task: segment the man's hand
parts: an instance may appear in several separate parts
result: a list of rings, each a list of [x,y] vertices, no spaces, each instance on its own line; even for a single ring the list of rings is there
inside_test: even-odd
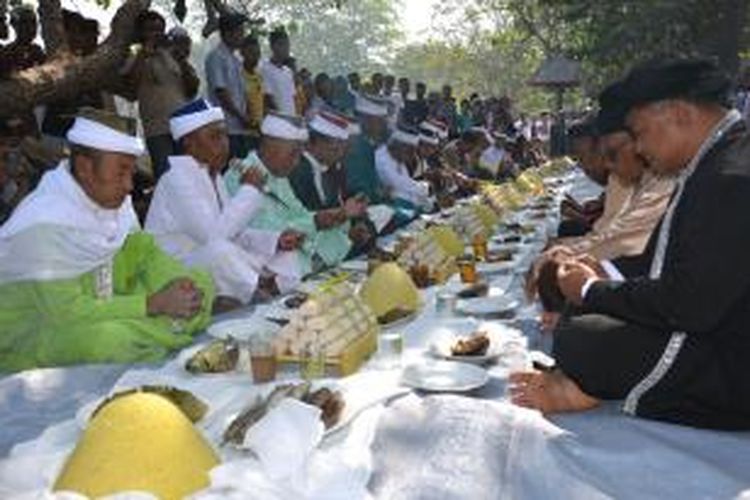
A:
[[[315,215],[315,221],[317,229],[328,229],[339,225],[347,221],[347,214],[345,209],[337,208],[335,209],[331,209],[319,211]]]
[[[263,172],[258,168],[253,167],[244,172],[241,179],[242,184],[249,185],[253,186],[260,190],[262,189],[266,182],[267,178],[264,172]]]
[[[576,257],[576,260],[584,264],[590,268],[596,273],[599,278],[604,279],[608,279],[610,278],[608,274],[604,268],[599,260],[589,254],[583,254]]]
[[[200,312],[203,299],[203,292],[196,287],[193,281],[188,278],[179,278],[172,281],[158,292],[153,294],[147,298],[147,314],[150,316],[159,316],[163,315],[176,319],[188,319],[193,317]]]
[[[583,302],[582,294],[585,283],[590,279],[598,281],[600,279],[594,270],[582,263],[577,261],[567,261],[560,264],[557,275],[558,279],[558,284],[561,292],[568,301],[576,305],[581,305]]]
[[[278,240],[277,246],[280,251],[294,251],[300,249],[305,239],[305,234],[292,229],[288,229],[281,233]]]
[[[348,218],[354,218],[359,217],[365,214],[367,210],[368,203],[366,197],[363,198],[358,196],[356,196],[346,200],[344,204],[344,209]]]
[[[561,314],[556,312],[543,311],[541,314],[541,327],[543,332],[550,333],[554,331],[558,324],[561,318]]]
[[[353,242],[355,246],[360,247],[366,245],[376,236],[372,234],[369,226],[363,222],[359,222],[351,226],[349,233],[349,239]]]

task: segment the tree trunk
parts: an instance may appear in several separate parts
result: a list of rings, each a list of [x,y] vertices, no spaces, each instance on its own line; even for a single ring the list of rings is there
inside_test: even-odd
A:
[[[136,20],[139,14],[150,6],[150,0],[126,0],[114,16],[111,26],[111,33],[92,55],[82,58],[72,56],[69,52],[61,51],[57,40],[49,40],[51,46],[58,48],[58,53],[48,62],[43,65],[19,72],[10,79],[0,83],[0,118],[7,118],[26,112],[36,106],[57,100],[69,99],[84,92],[101,89],[118,76],[118,71],[128,53],[128,49],[134,37]],[[61,16],[59,0],[43,0],[46,9],[57,10],[57,15]],[[51,27],[45,33],[57,37],[56,30]],[[48,16],[49,11],[43,13]]]

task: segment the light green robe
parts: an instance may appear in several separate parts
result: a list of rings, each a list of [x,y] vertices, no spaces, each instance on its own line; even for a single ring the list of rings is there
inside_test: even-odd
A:
[[[0,287],[0,372],[13,372],[31,368],[85,363],[134,362],[156,361],[162,359],[172,350],[191,344],[193,334],[202,330],[209,324],[214,291],[210,277],[202,272],[190,271],[160,250],[150,235],[138,232],[130,235],[113,260],[113,296],[109,299],[97,299],[94,271],[73,279],[12,283]],[[148,317],[146,311],[147,297],[178,277],[190,277],[205,294],[201,312],[189,321],[175,322],[165,317]]]
[[[279,232],[289,229],[294,229],[305,234],[306,238],[301,251],[297,252],[300,278],[315,271],[313,257],[317,255],[326,266],[333,266],[345,259],[351,247],[351,243],[348,234],[350,223],[324,230],[317,230],[314,218],[316,214],[308,210],[296,196],[288,178],[273,176],[253,151],[242,163],[246,166],[253,165],[267,174],[267,181],[264,188],[265,196],[261,207],[249,223],[249,227],[254,229]],[[241,172],[234,168],[228,171],[225,176],[226,187],[231,195],[235,194],[240,188]],[[268,193],[275,195],[276,199]]]

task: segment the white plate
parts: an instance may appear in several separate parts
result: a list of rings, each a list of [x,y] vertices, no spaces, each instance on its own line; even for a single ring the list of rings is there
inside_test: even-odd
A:
[[[497,323],[479,323],[477,320],[470,318],[445,322],[429,332],[430,345],[427,351],[430,355],[439,359],[482,365],[495,361],[502,355],[506,343],[516,341],[523,335],[516,329]],[[484,356],[455,356],[451,354],[451,348],[459,338],[468,336],[479,331],[485,332],[490,340],[490,345]]]
[[[518,300],[505,296],[504,295],[460,300],[456,304],[456,310],[461,313],[468,315],[484,316],[489,315],[496,315],[509,313],[516,309],[521,304]]]
[[[483,369],[474,365],[449,361],[431,361],[426,363],[407,366],[403,371],[401,380],[404,385],[417,389],[433,392],[466,392],[476,389],[485,385],[489,378],[488,373]]]
[[[207,332],[210,336],[221,339],[227,338],[230,335],[237,340],[242,341],[247,341],[253,336],[270,333],[275,334],[282,328],[280,326],[272,322],[262,319],[247,318],[243,319],[226,320],[212,325],[208,327]]]
[[[340,269],[345,271],[358,272],[366,273],[368,268],[368,262],[365,260],[351,260],[342,262],[339,266]]]

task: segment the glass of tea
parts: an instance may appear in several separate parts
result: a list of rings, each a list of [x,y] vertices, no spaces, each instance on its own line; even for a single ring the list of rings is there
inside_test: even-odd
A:
[[[472,246],[475,259],[479,261],[483,261],[486,260],[488,251],[488,244],[486,236],[482,233],[477,233],[472,239]]]
[[[459,269],[460,277],[462,282],[468,284],[472,284],[476,283],[478,278],[476,268],[476,263],[474,257],[470,255],[465,256],[457,260],[457,265]]]
[[[277,362],[273,342],[270,336],[259,335],[250,339],[249,344],[250,363],[253,379],[255,383],[265,383],[275,380],[277,371]]]

